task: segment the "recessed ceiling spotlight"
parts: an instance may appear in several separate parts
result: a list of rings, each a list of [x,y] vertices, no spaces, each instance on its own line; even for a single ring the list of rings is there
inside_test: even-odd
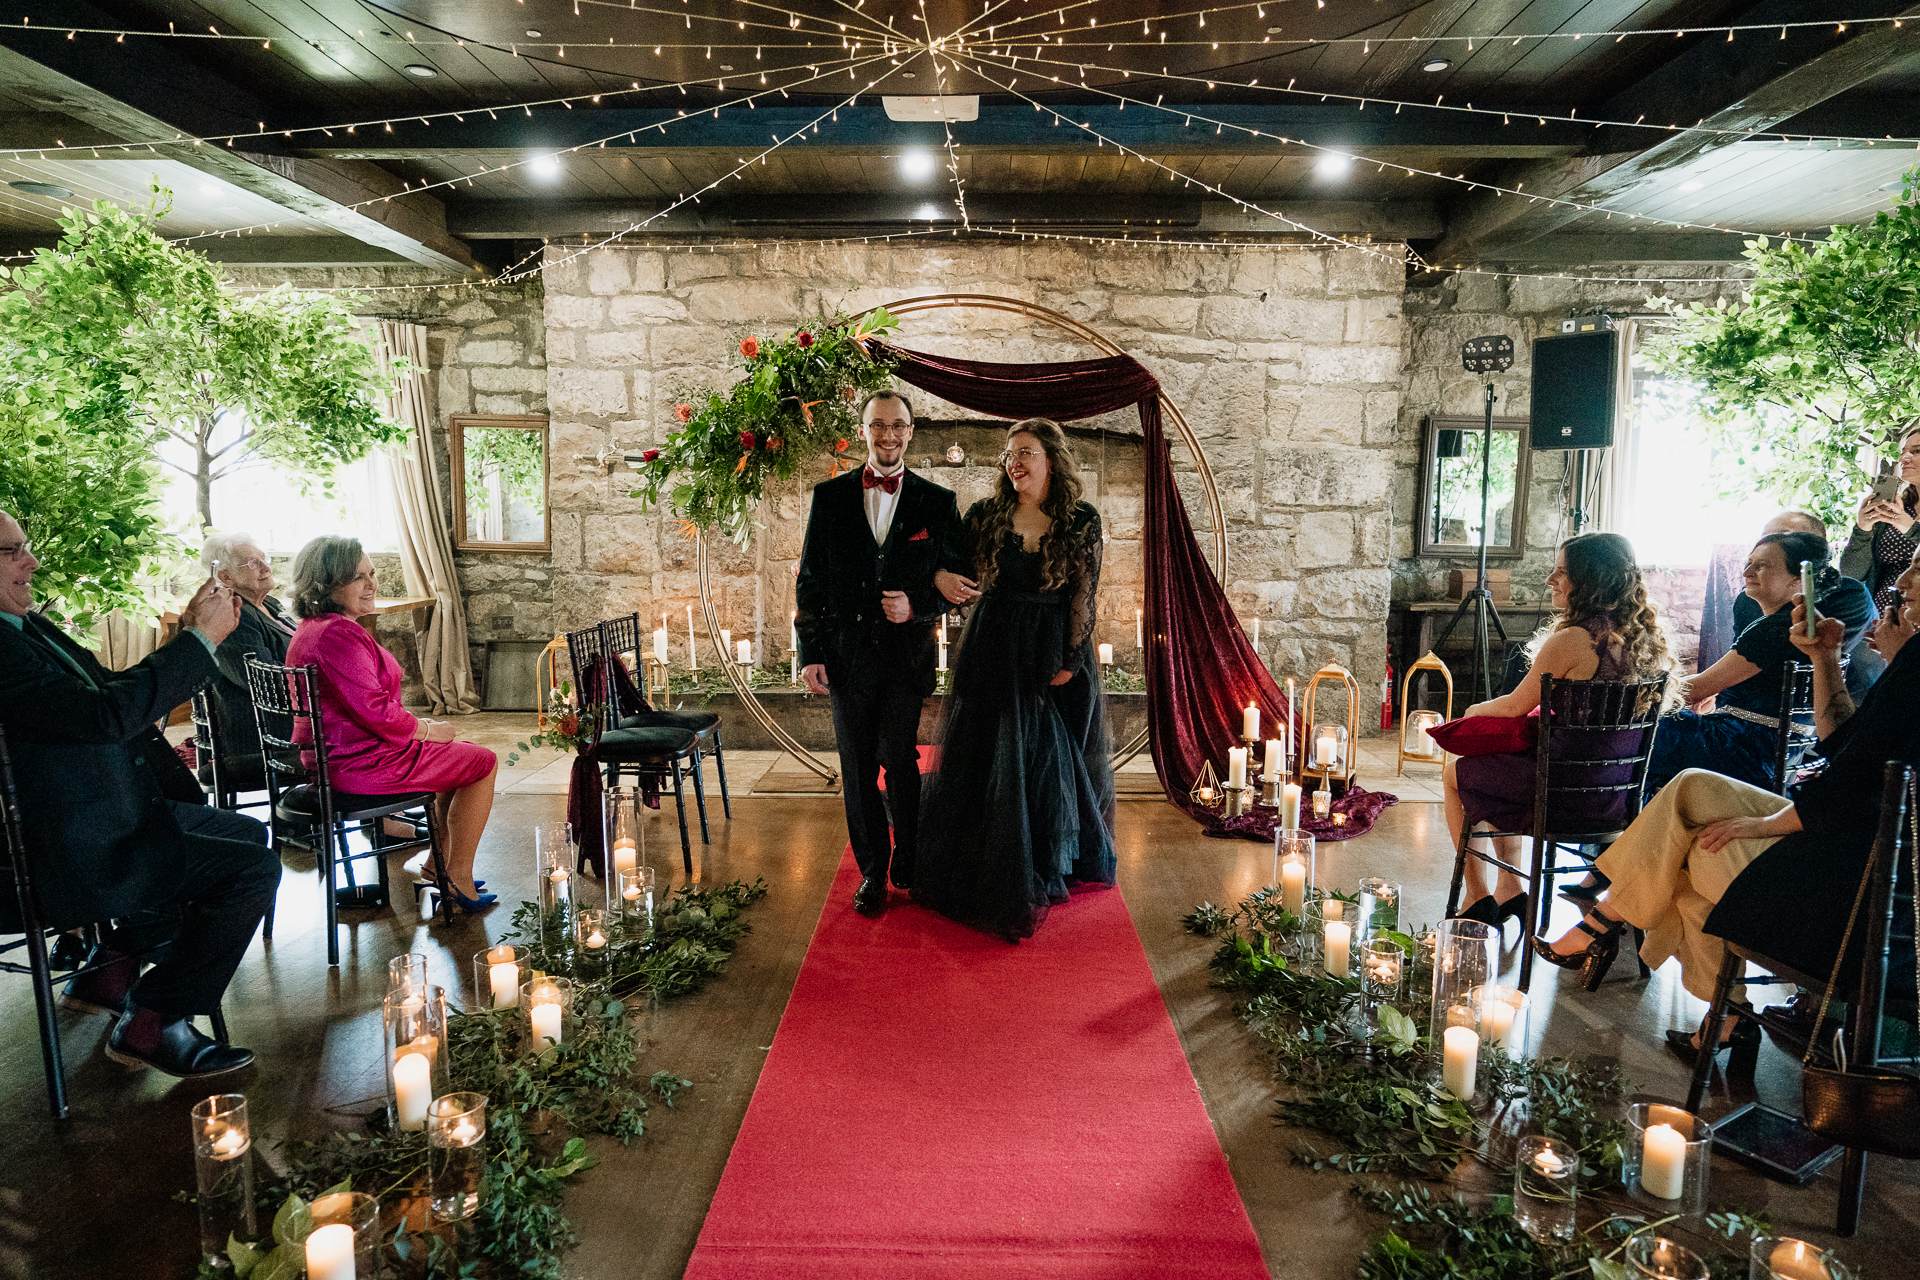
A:
[[[1678,190],[1684,193],[1689,193],[1701,190],[1705,184],[1699,180],[1690,180],[1679,185]]]
[[[901,72],[899,79],[912,80],[917,78],[917,74],[909,72]]]
[[[1353,162],[1351,157],[1338,152],[1326,152],[1319,157],[1315,164],[1315,171],[1322,179],[1333,180],[1343,179],[1350,173]]]
[[[7,184],[12,188],[30,194],[59,198],[71,198],[74,193],[68,189],[54,184],[32,181],[11,181]]]
[[[410,64],[405,67],[405,71],[411,75],[421,79],[434,78],[439,74],[433,66],[422,64]]]
[[[535,29],[525,29],[525,35],[529,38],[538,39],[542,37],[542,31]]]
[[[1426,60],[1422,66],[1423,70],[1430,73],[1443,72],[1450,69],[1453,64],[1451,59],[1446,57],[1433,57]]]
[[[720,64],[719,69],[725,72],[731,72],[736,68],[731,64]]]
[[[552,154],[544,154],[533,159],[528,166],[529,171],[537,178],[548,181],[555,179],[561,175],[562,168],[559,156]]]
[[[1267,34],[1281,34],[1283,29],[1277,26],[1266,28]]]
[[[919,148],[902,152],[900,159],[900,170],[903,177],[913,181],[925,180],[933,175],[936,169],[936,162],[931,152]]]

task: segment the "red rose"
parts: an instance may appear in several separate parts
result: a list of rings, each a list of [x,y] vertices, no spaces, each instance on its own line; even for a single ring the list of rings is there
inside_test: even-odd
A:
[[[579,726],[578,714],[568,713],[560,717],[557,726],[558,732],[564,736],[573,736],[577,733]]]
[[[743,356],[750,360],[756,357],[758,353],[758,343],[755,337],[749,336],[741,341],[740,350]]]
[[[743,431],[739,433],[739,439],[743,449],[751,450],[755,444],[755,439],[754,434],[750,431]]]
[[[682,423],[690,422],[694,414],[693,406],[687,403],[678,403],[674,409],[674,415]]]
[[[644,462],[651,462],[658,459],[661,451],[656,448],[651,448],[644,451],[642,455]]]
[[[809,347],[813,344],[814,340],[813,336],[810,332],[802,331],[797,336],[796,340],[798,345],[803,348]]]

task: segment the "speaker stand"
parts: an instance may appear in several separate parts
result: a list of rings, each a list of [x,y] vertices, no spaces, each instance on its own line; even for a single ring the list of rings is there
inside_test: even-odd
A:
[[[1573,455],[1574,477],[1572,503],[1570,515],[1573,535],[1581,533],[1587,518],[1585,506],[1585,493],[1586,467],[1589,450],[1576,450]]]
[[[1491,477],[1491,439],[1493,408],[1496,397],[1496,385],[1489,381],[1485,386],[1485,424],[1483,430],[1480,539],[1478,548],[1476,588],[1464,596],[1454,616],[1433,646],[1435,651],[1441,649],[1470,610],[1474,612],[1475,666],[1475,681],[1481,690],[1480,701],[1490,700],[1493,695],[1489,627],[1498,632],[1505,650],[1508,639],[1488,586],[1488,525]]]

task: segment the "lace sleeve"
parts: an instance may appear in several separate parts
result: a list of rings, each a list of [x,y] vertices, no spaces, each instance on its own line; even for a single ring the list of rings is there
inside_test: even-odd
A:
[[[1096,603],[1104,546],[1099,513],[1089,504],[1082,503],[1080,509],[1078,536],[1079,544],[1068,579],[1069,607],[1066,647],[1062,669],[1071,667],[1076,653],[1091,640],[1097,615]]]

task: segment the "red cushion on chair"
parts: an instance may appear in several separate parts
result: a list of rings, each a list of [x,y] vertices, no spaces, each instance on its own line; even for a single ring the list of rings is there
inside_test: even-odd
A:
[[[1518,717],[1468,716],[1449,721],[1430,730],[1428,735],[1445,750],[1455,755],[1472,756],[1529,752],[1536,748],[1538,737],[1539,711],[1537,707],[1526,715]]]

